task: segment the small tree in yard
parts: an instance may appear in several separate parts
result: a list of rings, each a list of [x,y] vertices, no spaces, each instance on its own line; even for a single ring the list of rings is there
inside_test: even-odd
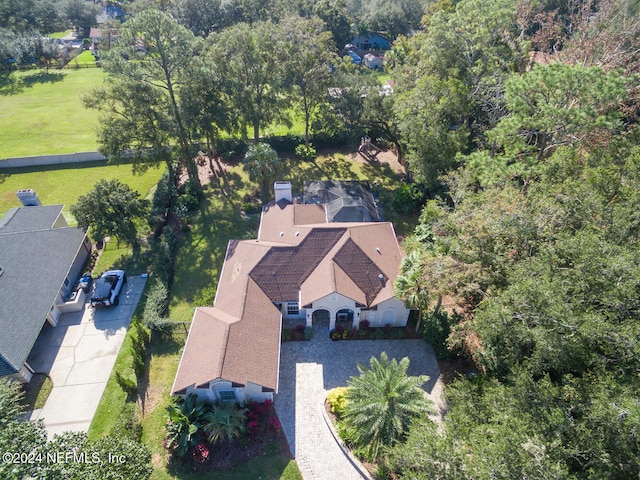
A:
[[[371,368],[367,369],[364,365],[358,363],[359,376],[353,377],[348,381],[349,387],[345,396],[347,401],[345,407],[344,416],[346,424],[353,432],[354,447],[367,449],[370,456],[375,459],[381,452],[382,448],[391,446],[407,434],[411,420],[431,412],[431,402],[425,397],[425,393],[420,387],[430,378],[426,376],[407,376],[409,361],[407,356],[398,363],[396,359],[389,360],[386,352],[382,352],[379,360],[372,356],[370,362]]]
[[[102,241],[106,236],[111,235],[116,237],[118,241],[122,240],[137,246],[137,232],[136,221],[145,217],[148,207],[148,202],[140,197],[139,193],[117,180],[102,180],[97,182],[92,191],[78,198],[78,201],[69,208],[80,226],[86,229],[91,228],[93,238],[97,241]]]
[[[273,148],[267,144],[263,143],[250,146],[245,156],[243,168],[248,172],[250,180],[260,184],[261,199],[264,203],[269,196],[270,186],[271,181],[276,170],[281,161]]]

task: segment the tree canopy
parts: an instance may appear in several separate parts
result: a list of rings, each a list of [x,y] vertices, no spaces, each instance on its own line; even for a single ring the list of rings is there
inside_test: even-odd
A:
[[[136,245],[138,240],[136,222],[145,217],[148,207],[148,202],[140,197],[139,193],[117,180],[102,180],[96,183],[92,191],[79,197],[77,202],[69,208],[80,226],[86,229],[91,228],[91,234],[97,241],[101,241],[107,236],[111,235],[117,237],[118,241],[122,240],[128,243]]]

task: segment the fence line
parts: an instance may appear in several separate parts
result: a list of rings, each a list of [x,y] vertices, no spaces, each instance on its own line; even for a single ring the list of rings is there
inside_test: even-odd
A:
[[[95,151],[91,152],[82,152],[70,154],[45,155],[26,157],[20,157],[4,159],[0,160],[0,169],[16,168],[36,166],[77,163],[97,161],[106,161],[106,158],[100,152]]]

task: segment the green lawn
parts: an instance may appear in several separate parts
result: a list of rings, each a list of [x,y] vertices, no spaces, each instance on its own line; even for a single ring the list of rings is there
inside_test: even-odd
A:
[[[88,50],[84,50],[68,64],[65,68],[68,69],[72,69],[82,67],[95,66],[95,58],[92,53]]]
[[[70,205],[76,202],[78,197],[90,191],[98,179],[117,179],[139,192],[145,198],[157,183],[164,170],[164,166],[154,167],[141,174],[133,174],[131,164],[107,165],[103,162],[86,162],[88,163],[72,164],[61,166],[35,167],[16,169],[0,169],[0,215],[4,214],[8,209],[21,205],[14,192],[20,189],[30,188],[35,189],[43,205],[64,204],[66,217]]]
[[[106,75],[100,67],[74,70],[32,70],[24,72],[13,72],[9,78],[0,76],[0,158],[92,151],[97,150],[96,134],[98,123],[96,111],[85,109],[81,102],[81,96],[88,93],[103,82]]]
[[[48,37],[57,39],[66,37],[70,32],[71,34],[71,30],[67,30],[65,31],[52,33],[47,35]]]

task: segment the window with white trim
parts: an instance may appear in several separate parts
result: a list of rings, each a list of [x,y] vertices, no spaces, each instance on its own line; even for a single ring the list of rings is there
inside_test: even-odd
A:
[[[298,315],[299,313],[299,307],[297,302],[292,302],[294,303],[287,303],[287,305],[286,309],[287,315]]]
[[[221,391],[219,392],[220,402],[222,403],[226,403],[235,402],[236,400],[235,392],[231,390],[232,391]]]

